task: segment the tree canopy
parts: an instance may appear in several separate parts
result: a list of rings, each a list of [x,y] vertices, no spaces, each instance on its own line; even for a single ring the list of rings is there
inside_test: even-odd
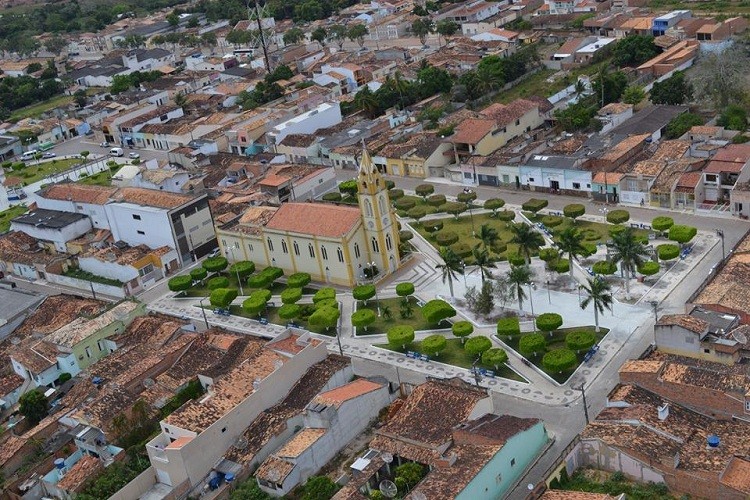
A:
[[[654,42],[654,36],[635,35],[631,35],[617,41],[612,50],[613,63],[619,67],[628,66],[637,66],[658,55],[661,51]]]
[[[677,71],[668,78],[660,82],[658,81],[654,82],[653,86],[650,92],[650,100],[655,104],[661,104],[676,105],[683,104],[692,99],[693,93],[693,89],[692,85],[687,79],[683,71]]]

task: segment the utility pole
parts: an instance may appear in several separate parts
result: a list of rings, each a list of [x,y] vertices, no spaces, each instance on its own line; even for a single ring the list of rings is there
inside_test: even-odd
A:
[[[252,11],[248,3],[248,11],[249,19],[252,20],[254,16],[257,23],[258,33],[258,40],[263,50],[265,66],[268,73],[271,73],[271,68],[266,43],[265,34],[263,30],[262,21],[266,8],[265,4],[262,9],[257,0],[255,2]]]
[[[723,230],[720,229],[716,229],[716,234],[721,238],[722,254],[722,261],[726,258],[725,247],[725,243],[724,234]]]
[[[584,413],[587,426],[589,423],[589,417],[588,413],[587,402],[585,394],[585,385],[582,383],[580,388],[578,388],[582,393],[583,403]]]

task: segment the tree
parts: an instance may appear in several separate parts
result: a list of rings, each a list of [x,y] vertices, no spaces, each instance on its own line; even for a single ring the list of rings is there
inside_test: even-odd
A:
[[[420,219],[421,219],[427,215],[427,209],[423,206],[416,206],[408,210],[407,216],[415,220],[416,224],[419,224]]]
[[[474,265],[479,269],[482,285],[484,286],[486,278],[493,278],[490,269],[494,267],[489,255],[489,251],[485,248],[480,249],[479,244],[472,249],[471,253],[474,260]],[[491,288],[490,290],[490,296],[491,294]]]
[[[188,29],[189,28],[195,28],[199,26],[199,20],[197,16],[191,16],[186,25]]]
[[[697,234],[697,228],[691,226],[681,225],[674,225],[670,227],[668,236],[670,240],[674,241],[683,245],[687,243],[693,239]]]
[[[421,351],[429,355],[434,356],[438,356],[440,352],[444,350],[447,346],[447,340],[443,335],[435,334],[436,335],[431,335],[423,339],[421,343]]]
[[[653,230],[657,231],[662,232],[669,230],[674,224],[674,220],[670,217],[666,216],[658,216],[652,220],[651,227],[652,225]]]
[[[213,290],[221,288],[228,288],[230,283],[228,278],[224,276],[217,276],[208,280],[207,287],[209,290]]]
[[[191,279],[195,281],[202,281],[207,277],[208,273],[204,268],[200,267],[193,269],[189,272]]]
[[[612,49],[613,63],[619,67],[628,66],[637,66],[645,62],[659,54],[660,50],[655,44],[653,36],[631,35],[618,41]]]
[[[376,295],[376,289],[374,284],[366,284],[357,286],[352,290],[353,298],[358,301],[363,301],[366,306],[367,301]]]
[[[497,336],[505,336],[509,338],[515,335],[519,335],[521,333],[520,328],[520,324],[519,320],[517,316],[513,316],[511,317],[503,318],[498,321],[497,326]]]
[[[427,322],[434,325],[445,319],[450,318],[456,315],[456,310],[449,304],[443,300],[439,299],[434,299],[429,301],[423,306],[421,311],[423,316]]]
[[[676,105],[683,104],[692,99],[693,93],[692,85],[686,78],[685,73],[681,71],[677,71],[668,78],[660,82],[658,81],[654,82],[653,86],[650,92],[650,100],[655,104],[661,104]]]
[[[325,47],[328,37],[328,33],[324,27],[319,27],[311,32],[311,40],[316,41],[321,45]]]
[[[491,348],[483,352],[481,360],[483,365],[489,366],[493,366],[495,370],[499,370],[500,366],[505,363],[508,359],[508,355],[503,349],[499,348]]]
[[[358,192],[358,188],[357,181],[354,179],[346,181],[339,183],[338,188],[341,193],[345,195],[351,196],[355,196]]]
[[[637,271],[641,274],[645,276],[651,276],[658,273],[660,269],[660,266],[658,262],[651,261],[647,261],[637,268]]]
[[[626,75],[621,71],[617,71],[610,73],[606,72],[606,68],[602,66],[596,78],[592,84],[592,89],[601,106],[618,101],[627,87],[628,80]]]
[[[290,45],[297,44],[305,38],[305,33],[300,28],[294,27],[285,32],[282,38],[285,45]]]
[[[364,328],[365,331],[367,331],[369,325],[375,322],[377,318],[376,313],[371,309],[364,308],[356,311],[351,315],[351,322],[353,327],[360,328]]]
[[[586,296],[580,305],[583,310],[591,303],[594,309],[595,329],[597,333],[600,331],[599,322],[599,314],[604,314],[605,309],[611,310],[613,303],[613,297],[611,293],[611,285],[605,280],[599,278],[589,279],[587,284],[582,286]]]
[[[619,263],[625,275],[626,293],[626,298],[630,300],[630,285],[629,280],[634,275],[635,269],[645,261],[649,254],[649,252],[643,243],[637,239],[632,228],[627,228],[612,235],[612,242],[611,246],[612,252],[612,259],[614,263]]]
[[[460,30],[460,25],[454,21],[447,19],[443,19],[445,20],[438,21],[435,27],[435,31],[446,39],[446,44],[450,38]]]
[[[571,226],[563,230],[558,236],[556,242],[558,246],[559,250],[562,254],[567,254],[570,274],[570,278],[573,279],[573,261],[578,259],[578,257],[588,254],[583,242],[583,237],[580,231],[576,228]]]
[[[410,343],[414,341],[414,328],[407,325],[400,325],[392,327],[388,330],[387,335],[388,343],[394,346],[401,346],[401,348],[405,350]]]
[[[448,213],[454,216],[455,220],[458,220],[461,213],[465,212],[467,209],[467,205],[464,203],[452,202],[448,202],[439,207],[437,211]]]
[[[561,127],[567,132],[572,132],[594,128],[596,119],[595,117],[598,107],[590,104],[582,100],[565,108],[555,110],[554,115]]]
[[[280,318],[287,320],[292,320],[299,317],[302,311],[301,305],[295,304],[283,304],[278,310],[277,312]]]
[[[212,291],[209,297],[209,301],[212,306],[224,309],[228,308],[232,301],[237,298],[238,294],[238,290],[231,288],[220,288]]]
[[[399,312],[402,319],[407,319],[413,316],[414,307],[412,304],[412,302],[407,300],[408,301],[403,301],[400,305]]]
[[[695,85],[696,95],[703,101],[707,101],[714,105],[716,109],[724,109],[731,103],[741,102],[745,93],[747,68],[749,63],[748,53],[745,42],[738,47],[739,42],[735,42],[734,46],[719,52],[709,52],[701,55],[700,64],[696,65],[695,70],[691,69],[692,81]]]
[[[676,139],[680,137],[690,130],[694,126],[703,125],[705,121],[702,116],[694,113],[683,113],[673,118],[667,125],[665,134],[665,138],[670,139]]]
[[[617,266],[613,262],[606,260],[595,262],[591,268],[594,274],[599,275],[610,275],[614,274],[617,270]]]
[[[313,21],[324,17],[324,12],[323,5],[317,0],[305,0],[294,6],[294,13],[293,17],[295,21]]]
[[[302,297],[302,289],[300,288],[289,287],[281,292],[280,297],[283,304],[292,304],[298,302]]]
[[[396,293],[398,296],[403,298],[403,301],[408,301],[410,296],[414,293],[415,289],[413,283],[409,282],[403,282],[396,285]]]
[[[336,295],[336,290],[330,287],[322,288],[315,293],[313,297],[313,303],[317,303],[326,300],[330,300],[335,299]]]
[[[224,257],[220,256],[210,257],[204,260],[202,265],[208,272],[215,273],[220,272],[227,268],[228,264],[228,260]]]
[[[184,291],[188,289],[192,286],[192,280],[191,276],[187,275],[180,275],[182,276],[177,276],[170,279],[167,284],[169,289],[174,292],[179,292]]]
[[[565,340],[567,348],[577,352],[590,349],[595,344],[596,340],[594,333],[587,331],[575,331],[567,334]]]
[[[238,261],[229,266],[228,272],[234,276],[239,276],[240,279],[245,278],[252,274],[255,270],[255,264],[250,261]]]
[[[339,486],[327,476],[311,476],[304,485],[303,491],[302,500],[328,500],[333,497],[339,488]]]
[[[556,330],[562,326],[563,322],[561,315],[554,313],[543,313],[536,318],[536,325],[537,329],[543,332],[549,332],[550,336],[552,335],[552,332]]]
[[[169,23],[170,27],[175,28],[179,23],[179,16],[174,12],[172,12],[165,17],[165,20]]]
[[[524,256],[525,261],[527,265],[530,265],[532,252],[536,251],[545,244],[544,239],[540,233],[530,226],[524,223],[519,223],[511,225],[510,230],[512,237],[510,243],[518,245],[519,253]]]
[[[624,210],[618,210],[612,210],[607,213],[606,219],[608,223],[615,224],[622,224],[626,222],[630,219],[630,215],[628,211]]]
[[[567,217],[573,220],[574,224],[577,219],[585,214],[585,206],[582,204],[568,204],[563,209],[563,214]]]
[[[218,40],[215,33],[211,32],[207,32],[200,35],[200,44],[209,47],[214,47],[218,45]]]
[[[434,185],[430,184],[420,184],[415,187],[415,192],[417,195],[422,197],[425,203],[428,196],[434,193]]]
[[[560,373],[569,370],[575,366],[577,362],[577,359],[575,353],[568,349],[562,348],[552,350],[545,354],[542,360],[542,364],[546,370],[556,373]]]
[[[408,489],[413,487],[425,476],[425,470],[422,465],[415,462],[408,462],[394,468],[394,473],[395,471],[396,480],[400,480],[404,482]]]
[[[482,224],[477,232],[476,237],[480,240],[482,245],[485,249],[489,248],[494,247],[499,240],[499,235],[497,230],[488,224]]]
[[[422,45],[424,45],[426,40],[427,36],[434,31],[435,27],[433,22],[428,18],[419,18],[412,22],[411,29],[412,34],[418,37]]]
[[[23,394],[19,400],[19,411],[29,422],[33,426],[37,425],[43,418],[47,416],[48,412],[47,400],[42,392],[37,389],[35,389]]]
[[[747,129],[747,110],[742,106],[733,104],[726,107],[722,112],[717,121],[717,125],[722,126],[730,130],[735,130],[743,132]]]
[[[642,87],[635,85],[630,85],[624,90],[622,97],[622,101],[627,104],[635,105],[641,102],[645,98],[646,94]]]
[[[242,304],[242,308],[247,314],[259,316],[266,308],[269,298],[266,294],[260,293],[262,291],[260,289],[259,291],[253,292],[248,298],[244,300]]]
[[[497,211],[505,205],[505,201],[501,199],[497,198],[493,198],[485,201],[483,208],[487,210],[492,210],[492,217],[497,217]]]
[[[523,265],[519,266],[511,265],[510,269],[507,276],[507,280],[510,286],[514,299],[518,301],[520,311],[523,311],[523,302],[526,298],[526,293],[523,286],[531,282],[532,272],[528,265]]]
[[[521,336],[518,347],[521,354],[527,357],[532,355],[535,356],[546,349],[546,341],[544,335],[540,333],[533,333],[529,334],[525,334]]]
[[[454,336],[461,338],[463,344],[467,337],[473,333],[474,329],[473,324],[468,321],[459,321],[452,324],[452,332]]]
[[[493,285],[491,281],[484,281],[479,291],[477,291],[476,287],[470,287],[466,292],[465,297],[468,309],[476,315],[485,317],[491,314],[494,309],[494,299],[495,295]]]
[[[365,38],[369,33],[369,29],[363,24],[353,24],[348,30],[347,34],[347,38],[352,41],[356,41],[360,47],[363,47]]]
[[[435,267],[441,271],[443,283],[448,282],[451,296],[454,299],[453,280],[457,278],[457,274],[464,274],[464,268],[461,260],[450,247],[440,247],[439,253],[441,260],[444,262]]]
[[[339,45],[339,50],[342,50],[344,44],[347,38],[348,31],[346,27],[339,24],[335,24],[329,28],[329,39],[335,43]]]
[[[330,306],[324,306],[316,309],[309,317],[308,322],[311,326],[321,327],[327,330],[335,327],[340,316],[340,312],[338,308]]]
[[[379,104],[375,94],[370,90],[369,86],[364,86],[355,94],[354,101],[355,106],[365,112],[369,116],[373,118],[379,114]]]
[[[464,344],[464,349],[466,353],[473,357],[477,357],[481,356],[484,352],[488,350],[492,347],[492,343],[488,337],[484,336],[477,336],[473,337],[469,337]]]
[[[68,42],[64,38],[59,35],[54,35],[48,39],[43,43],[48,51],[56,55],[60,55],[63,49],[68,46]]]

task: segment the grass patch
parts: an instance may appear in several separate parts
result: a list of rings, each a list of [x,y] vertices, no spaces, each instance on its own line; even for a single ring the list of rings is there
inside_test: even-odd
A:
[[[93,282],[113,286],[120,287],[124,284],[120,281],[96,275],[78,268],[71,268],[66,271],[62,274],[65,276]]]
[[[184,296],[189,297],[208,297],[211,292],[206,285],[211,278],[218,276],[222,276],[229,279],[229,287],[239,289],[239,285],[236,274],[226,272],[211,274],[203,281],[203,285],[196,285],[184,292]],[[270,288],[272,295],[277,295],[287,288],[286,282],[275,281]],[[303,295],[313,295],[320,288],[308,286],[303,288]],[[257,289],[248,287],[246,284],[247,278],[242,283],[244,295],[249,295]]]
[[[570,491],[579,491],[606,494],[616,497],[624,493],[627,499],[642,500],[666,500],[676,498],[669,494],[668,487],[664,484],[651,483],[641,484],[627,480],[623,474],[617,472],[613,473],[586,468],[577,470],[570,478],[560,482],[559,489]]]
[[[258,320],[265,317],[269,323],[282,326],[286,326],[288,321],[279,317],[278,312],[279,306],[267,307],[265,312],[259,316],[250,314],[243,310],[242,305],[230,305],[229,310],[232,315],[238,316],[250,319]],[[311,326],[304,318],[297,318],[292,321],[301,328],[311,332],[333,337],[336,335],[336,329],[332,327],[329,331],[317,326]],[[213,307],[206,306],[205,309],[213,310]]]
[[[0,212],[0,233],[4,233],[9,231],[12,219],[21,215],[27,212],[28,208],[23,205],[10,206],[11,207],[4,211]]]
[[[549,351],[562,348],[566,348],[565,338],[568,333],[582,331],[594,333],[596,341],[598,344],[610,330],[600,326],[600,332],[596,334],[594,326],[583,326],[579,327],[564,328],[553,331],[551,336],[545,333],[545,338],[547,342],[546,350],[535,356],[527,357],[528,360],[560,384],[564,383],[583,361],[585,355],[587,351],[584,350],[577,354],[577,362],[575,366],[568,371],[560,373],[553,373],[546,370],[542,365],[542,359],[545,353]],[[518,346],[521,335],[517,335],[510,338],[503,336],[499,338],[509,347],[514,350],[522,356],[518,350]]]
[[[461,339],[455,338],[447,338],[447,346],[445,350],[440,353],[438,357],[431,358],[432,360],[470,370],[475,359],[464,351]],[[496,377],[499,377],[522,382],[526,382],[526,380],[504,364],[497,371],[494,366],[486,366],[480,362],[478,366],[495,372]],[[400,347],[396,348],[388,344],[376,344],[374,346],[404,354],[409,350],[416,351],[421,353],[421,342],[415,341],[404,349]]]
[[[562,223],[550,229],[555,236],[573,225],[584,234],[586,243],[600,244],[604,244],[611,239],[609,231],[614,227],[614,224],[594,222],[580,219],[574,223],[572,219],[566,217],[562,217]],[[547,214],[538,214],[536,215],[526,212],[524,213],[533,223],[542,222],[543,217]],[[643,229],[632,229],[636,237],[647,239],[650,231]],[[624,226],[629,227],[629,223],[625,223]]]
[[[82,163],[82,159],[54,159],[50,161],[42,162],[37,165],[35,160],[28,161],[25,168],[19,171],[9,173],[7,176],[19,177],[23,179],[23,185],[28,185],[41,180],[51,175],[66,171],[77,164]]]
[[[22,119],[38,117],[44,113],[54,109],[68,106],[74,100],[74,96],[66,95],[59,95],[42,102],[20,108],[12,112],[9,121],[18,121]]]
[[[111,175],[109,171],[104,171],[93,175],[79,179],[78,183],[83,184],[90,185],[107,186],[111,186]]]
[[[383,299],[380,300],[381,316],[376,318],[376,320],[373,324],[369,325],[367,330],[360,328],[357,329],[357,336],[381,334],[386,334],[390,328],[399,325],[404,325],[411,326],[415,331],[442,328],[450,328],[450,323],[444,321],[442,326],[437,326],[428,322],[422,315],[421,308],[413,296],[409,298],[412,306],[412,316],[408,318],[402,318],[400,312],[401,306],[403,299],[399,297]],[[368,300],[367,306],[362,302],[358,302],[358,309],[369,309],[377,312],[378,306],[375,298]],[[386,319],[386,315],[382,314],[387,307],[392,315],[391,319]],[[349,318],[344,318],[344,321],[350,321]]]

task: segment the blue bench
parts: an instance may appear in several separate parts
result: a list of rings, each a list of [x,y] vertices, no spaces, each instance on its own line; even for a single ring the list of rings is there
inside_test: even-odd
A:
[[[260,324],[265,325],[269,324],[268,323],[268,319],[266,318],[261,318],[258,320]]]
[[[422,354],[421,356],[420,354],[418,359],[420,359],[421,361],[425,361],[429,362],[430,360],[429,356]]]

